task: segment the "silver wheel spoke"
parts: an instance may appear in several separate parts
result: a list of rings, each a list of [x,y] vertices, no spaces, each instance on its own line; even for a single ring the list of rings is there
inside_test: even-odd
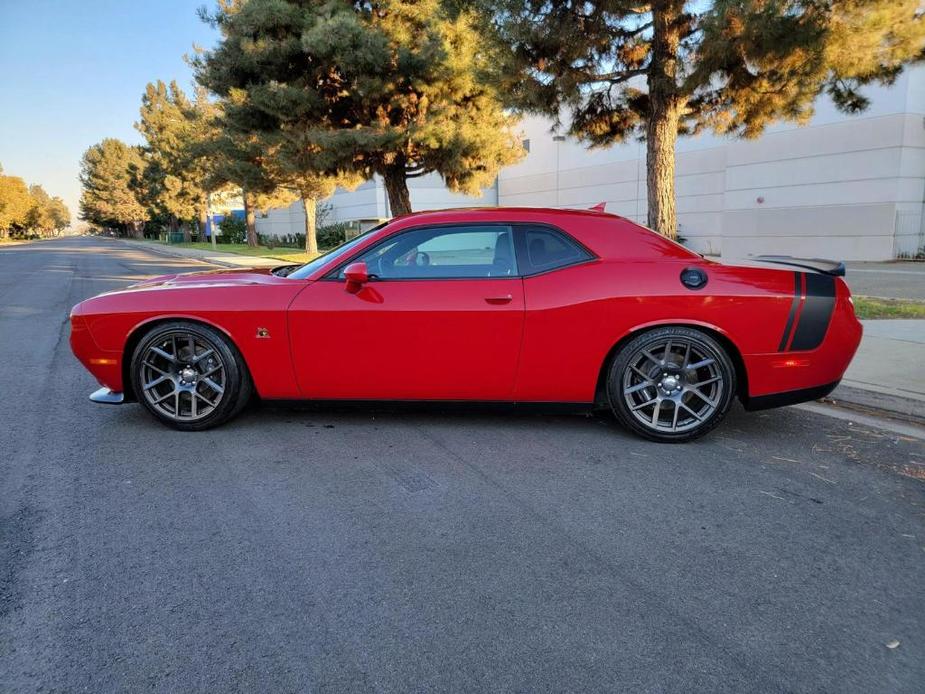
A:
[[[178,391],[172,390],[161,396],[156,398],[152,403],[156,405],[164,401],[168,398],[176,393]]]
[[[654,398],[650,400],[639,404],[638,404],[631,408],[634,412],[643,408],[654,404],[658,402],[658,398]]]
[[[684,403],[679,401],[679,405],[689,412],[689,413],[699,421],[703,421],[703,417]]]
[[[624,389],[624,394],[630,394],[642,390],[646,388],[652,387],[656,384],[650,381],[646,381],[637,385]]]
[[[690,385],[691,388],[698,388],[702,386],[710,384],[721,380],[719,376],[714,376],[705,380]]]
[[[153,364],[148,361],[143,361],[143,365],[148,367],[154,370],[163,375],[168,376],[170,375],[169,372],[162,369]]]
[[[209,386],[212,390],[220,394],[224,394],[224,388],[216,383],[210,378],[206,378],[201,381]]]
[[[169,354],[165,351],[157,347],[151,347],[150,351],[156,354],[171,363],[177,363],[178,361],[174,356]]]
[[[691,393],[699,398],[706,403],[711,407],[715,407],[717,403],[709,398],[699,390],[694,387],[688,387],[687,392]]]
[[[207,403],[210,407],[215,407],[218,403],[218,401],[213,402],[211,401],[202,394],[197,391],[196,390],[196,395],[202,400]]]
[[[662,361],[656,358],[656,357],[646,350],[642,350],[641,353],[642,355],[660,367],[662,365]]]
[[[672,431],[677,429],[678,422],[678,418],[680,409],[677,402],[675,401],[673,409],[672,423],[671,427]]]
[[[208,349],[201,354],[196,356],[192,359],[192,363],[195,364],[199,363],[203,359],[215,353],[213,349]]]
[[[715,364],[715,360],[711,358],[707,358],[693,364],[690,364],[687,368],[690,370],[696,370],[703,367]]]
[[[657,399],[653,411],[651,420],[651,424],[656,427],[658,426],[658,420],[660,413],[661,405],[662,401],[659,399]]]
[[[163,382],[171,380],[167,375],[161,375],[153,381],[143,385],[143,390],[149,390]]]

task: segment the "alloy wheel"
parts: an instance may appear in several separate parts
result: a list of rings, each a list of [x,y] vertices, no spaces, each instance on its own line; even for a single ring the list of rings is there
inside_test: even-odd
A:
[[[673,336],[647,345],[631,356],[622,378],[622,395],[630,413],[641,425],[654,432],[679,433],[693,429],[710,418],[722,404],[726,384],[719,367],[718,356],[703,343]]]
[[[191,422],[199,420],[214,412],[223,400],[227,386],[226,368],[217,348],[208,340],[199,335],[177,331],[163,334],[145,350],[141,362],[141,387],[144,397],[150,405],[164,415],[175,421]]]

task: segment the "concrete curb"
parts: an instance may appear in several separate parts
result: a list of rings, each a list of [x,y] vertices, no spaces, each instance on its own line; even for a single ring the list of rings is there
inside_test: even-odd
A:
[[[925,412],[922,407],[922,401],[915,398],[904,397],[846,385],[839,385],[833,393],[820,401],[873,414],[922,425],[925,425]]]

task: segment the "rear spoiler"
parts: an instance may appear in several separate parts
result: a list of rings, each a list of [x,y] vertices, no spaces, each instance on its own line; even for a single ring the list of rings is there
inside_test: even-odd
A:
[[[791,266],[832,276],[844,277],[846,273],[846,268],[844,262],[824,259],[812,258],[798,258],[790,256],[774,255],[758,255],[750,258],[757,261]]]

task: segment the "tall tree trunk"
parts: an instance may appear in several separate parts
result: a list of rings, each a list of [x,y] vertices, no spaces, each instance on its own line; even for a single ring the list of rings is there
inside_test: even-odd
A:
[[[247,245],[250,247],[258,247],[258,239],[256,230],[255,213],[252,195],[245,193],[244,198],[245,219],[247,232]]]
[[[171,215],[169,219],[169,229],[170,233],[176,233],[179,229],[179,223],[177,218],[175,215]]]
[[[302,200],[305,217],[305,232],[306,236],[305,247],[306,252],[310,255],[317,255],[319,251],[317,239],[317,220],[316,216],[317,210],[317,200],[312,197],[303,195]]]
[[[184,243],[192,243],[192,237],[190,225],[188,221],[183,221],[181,224],[181,228],[183,232],[183,239]]]
[[[646,131],[647,157],[647,186],[648,226],[671,239],[677,238],[677,222],[675,184],[675,151],[682,101],[678,93],[677,81],[677,71],[679,40],[678,18],[683,7],[679,0],[668,0],[653,4],[653,32],[651,66],[648,72],[649,108]]]
[[[392,216],[406,215],[412,212],[406,174],[404,157],[402,157],[384,170],[383,176]]]
[[[208,209],[207,196],[205,196],[198,209],[198,225],[199,241],[206,241],[206,236],[208,221]]]

